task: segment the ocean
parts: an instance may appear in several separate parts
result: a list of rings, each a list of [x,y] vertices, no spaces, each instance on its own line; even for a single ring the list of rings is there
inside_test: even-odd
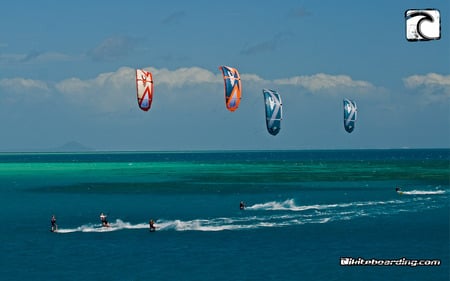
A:
[[[0,280],[297,280],[449,280],[450,227],[449,223],[450,169],[450,149],[403,149],[397,150],[243,151],[157,152],[30,153],[0,153]],[[99,217],[101,211],[108,215],[109,227],[102,227]],[[58,232],[51,232],[50,217],[56,215]],[[149,219],[155,220],[156,232],[149,232]],[[238,204],[245,201],[246,208],[241,211]],[[401,188],[401,194],[395,191],[396,186]]]

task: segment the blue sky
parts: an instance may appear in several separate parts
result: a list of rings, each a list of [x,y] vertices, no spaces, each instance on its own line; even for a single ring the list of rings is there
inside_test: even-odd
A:
[[[280,4],[270,1],[245,1],[239,2],[207,1],[4,1],[0,13],[0,114],[2,131],[0,151],[51,150],[73,140],[96,150],[183,150],[230,149],[299,149],[426,148],[450,147],[450,2],[444,1],[284,1]],[[413,8],[437,8],[441,14],[441,39],[425,42],[407,42],[404,12]],[[283,99],[284,118],[280,133],[273,137],[266,131],[262,88],[278,89]],[[239,109],[234,112],[226,111],[220,65],[237,67],[241,75],[243,96]],[[155,93],[152,108],[147,112],[140,111],[136,101],[134,68],[143,68],[153,73]],[[342,101],[344,97],[356,100],[359,117],[354,133],[348,134],[343,127]]]

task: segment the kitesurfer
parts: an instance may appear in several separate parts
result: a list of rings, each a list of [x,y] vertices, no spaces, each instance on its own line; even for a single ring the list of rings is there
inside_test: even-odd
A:
[[[101,222],[103,227],[108,227],[109,225],[108,221],[107,220],[107,215],[106,215],[103,213],[101,213],[100,216]]]
[[[398,194],[402,194],[404,192],[402,192],[400,187],[396,187],[396,189],[395,189]]]
[[[244,210],[245,208],[245,203],[242,201],[240,201],[240,210]]]
[[[154,232],[156,229],[155,225],[153,224],[155,223],[153,219],[150,219],[149,224],[149,226],[150,232]]]
[[[53,232],[57,231],[57,228],[56,219],[55,215],[52,215],[51,220],[51,232]]]

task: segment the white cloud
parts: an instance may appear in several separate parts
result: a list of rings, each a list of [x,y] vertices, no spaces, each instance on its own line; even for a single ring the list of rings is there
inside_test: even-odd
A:
[[[182,87],[188,85],[202,84],[209,83],[217,83],[221,81],[222,77],[221,73],[215,74],[208,70],[198,67],[180,68],[172,71],[164,68],[162,69],[151,68],[145,68],[152,72],[155,83],[161,84],[165,85],[169,87]]]
[[[127,67],[122,67],[115,72],[111,72],[99,74],[96,78],[92,79],[84,80],[77,78],[70,78],[62,81],[56,84],[55,86],[60,92],[65,93],[82,93],[90,89],[95,89],[107,87],[119,89],[129,84],[129,81],[134,81],[134,69]]]
[[[113,111],[124,107],[124,104],[134,105],[135,101],[133,95],[135,91],[135,69],[128,67],[122,67],[114,72],[103,73],[92,79],[82,80],[78,78],[69,78],[55,84],[56,90],[61,93],[72,102],[85,105],[91,105],[105,111]],[[198,67],[180,68],[175,70],[161,69],[148,67],[143,68],[151,72],[155,83],[155,87],[162,88],[179,90],[183,87],[190,86],[197,86],[201,85],[206,86],[216,83],[218,86],[221,82],[221,74],[215,74],[207,70]],[[131,95],[134,99],[129,99]]]
[[[359,80],[353,80],[350,76],[344,75],[330,75],[322,73],[308,76],[297,76],[289,78],[280,79],[274,80],[274,83],[280,85],[286,85],[299,86],[307,89],[312,92],[314,92],[339,89],[344,88],[355,88],[366,91],[375,88],[372,84],[368,82]]]
[[[0,86],[17,89],[30,88],[45,90],[54,95],[58,95],[69,103],[84,107],[96,108],[95,110],[109,112],[127,110],[135,105],[135,68],[122,67],[113,72],[102,73],[91,79],[82,79],[75,77],[69,78],[50,85],[43,81],[19,78],[7,79],[0,80]],[[168,102],[184,102],[181,97],[186,98],[201,95],[219,90],[224,83],[220,69],[215,72],[199,67],[186,67],[170,70],[165,68],[159,69],[147,66],[145,69],[152,72],[155,83],[155,93],[166,93],[159,97],[160,100],[166,98]],[[319,74],[308,76],[297,76],[289,78],[273,80],[267,80],[255,74],[243,73],[241,77],[244,88],[248,90],[249,95],[257,89],[274,85],[282,86],[303,87],[312,92],[335,92],[335,90],[352,88],[361,91],[367,90],[374,87],[370,82],[353,80],[350,76]],[[178,95],[178,99],[173,99],[180,91],[188,94]],[[175,94],[164,95],[170,93]]]
[[[8,78],[0,79],[0,95],[2,98],[1,104],[8,106],[19,103],[23,105],[31,103],[35,103],[39,101],[44,101],[51,96],[51,87],[45,82],[38,80],[29,79],[21,78],[15,77],[17,78]]]
[[[89,106],[95,106],[104,111],[113,111],[123,104],[127,102],[126,95],[134,90],[134,69],[127,67],[123,67],[114,72],[103,73],[92,79],[82,80],[78,78],[69,78],[55,84],[55,87],[57,91],[65,95],[70,101]]]
[[[30,79],[20,78],[7,78],[3,79],[0,79],[0,87],[6,90],[17,92],[20,92],[27,91],[27,92],[36,90],[47,91],[49,90],[47,83],[43,82],[43,81]]]
[[[448,102],[448,99],[450,99],[450,75],[444,75],[433,73],[429,73],[425,75],[413,75],[403,79],[404,84],[406,88],[413,89],[418,89],[422,91],[422,93],[426,95],[428,102]]]
[[[426,75],[416,75],[410,76],[404,79],[404,83],[406,87],[410,88],[414,88],[422,86],[436,88],[442,88],[448,90],[450,89],[450,75],[447,75],[447,76],[434,73],[430,73]]]
[[[255,74],[242,74],[241,76],[241,80],[243,81],[247,81],[259,83],[263,83],[270,82],[265,80],[259,76]]]

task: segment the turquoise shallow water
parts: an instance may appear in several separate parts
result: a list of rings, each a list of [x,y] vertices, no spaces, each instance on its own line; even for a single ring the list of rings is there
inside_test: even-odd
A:
[[[450,149],[435,150],[387,150],[212,152],[25,154],[0,154],[1,253],[0,266],[2,280],[147,280],[151,278],[161,280],[282,280],[449,280],[449,231]],[[340,266],[340,257],[388,259],[429,259],[442,261],[440,266]],[[99,219],[100,212],[107,212],[111,227],[102,229]],[[57,215],[59,231],[51,234],[49,221],[52,214]],[[156,219],[157,230],[154,234],[148,231],[149,218]],[[242,212],[238,205],[242,199],[248,207]],[[395,192],[395,186],[401,186],[404,193],[400,195]]]

